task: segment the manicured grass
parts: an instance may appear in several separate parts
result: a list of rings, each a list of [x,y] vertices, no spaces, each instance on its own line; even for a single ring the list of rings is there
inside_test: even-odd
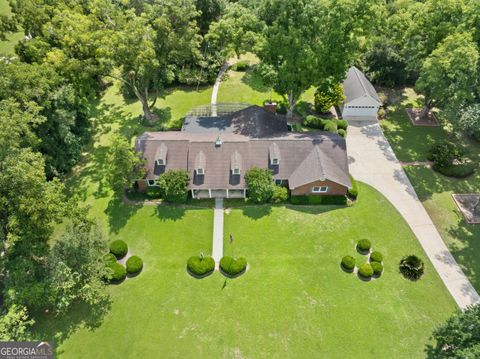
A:
[[[213,210],[163,206],[147,206],[133,209],[119,208],[113,224],[118,229],[111,238],[125,240],[133,252],[144,259],[145,266],[140,275],[117,286],[111,286],[112,304],[104,318],[93,317],[81,308],[65,319],[39,320],[36,328],[38,336],[46,339],[55,336],[59,346],[58,353],[68,358],[85,357],[115,357],[120,353],[127,357],[253,357],[257,358],[294,357],[421,358],[432,328],[444,320],[455,309],[455,305],[430,263],[426,260],[426,275],[418,282],[407,281],[398,273],[397,265],[402,256],[411,252],[426,258],[408,227],[388,202],[371,188],[361,184],[362,197],[356,205],[348,208],[322,207],[243,206],[233,209],[225,218],[225,254],[247,257],[251,269],[237,279],[226,279],[218,272],[199,281],[188,275],[185,268],[188,257],[211,250]],[[347,254],[355,255],[360,264],[366,257],[355,253],[355,243],[361,237],[368,237],[385,256],[385,272],[381,279],[366,283],[340,269],[340,259]],[[234,234],[234,245],[228,244],[228,233]]]
[[[387,106],[388,115],[386,119],[381,121],[381,125],[389,142],[394,149],[398,159],[403,162],[426,161],[428,151],[435,142],[447,139],[450,135],[450,131],[443,121],[442,127],[425,127],[413,126],[404,109],[411,107],[421,107],[421,100],[412,89],[407,89],[397,90],[379,91],[380,94],[384,93],[388,94],[388,100],[391,104]]]
[[[408,166],[405,170],[418,195],[446,244],[476,289],[480,292],[480,263],[479,259],[480,249],[480,229],[478,225],[467,224],[463,218],[451,196],[454,193],[480,193],[480,167],[475,174],[465,179],[456,179],[443,176],[428,168]],[[439,117],[442,121],[442,127],[416,127],[412,125],[405,112],[405,107],[420,107],[421,103],[419,98],[412,89],[380,91],[389,95],[392,103],[389,107],[390,114],[387,119],[381,122],[384,132],[399,160],[407,162],[412,161],[425,161],[431,145],[435,142],[447,139],[463,146],[472,162],[480,163],[480,144],[453,130],[453,126],[439,113]]]
[[[14,55],[14,48],[18,41],[19,41],[24,37],[23,32],[22,31],[7,36],[7,41],[0,41],[0,57],[8,55]],[[11,15],[11,10],[7,0],[0,0],[0,15]]]
[[[463,216],[458,209],[451,195],[454,193],[480,193],[480,169],[472,176],[466,179],[454,179],[443,176],[430,169],[422,167],[406,167],[405,170],[417,193],[449,249],[478,292],[480,289],[480,225],[470,224],[466,223]],[[480,145],[476,145],[478,150],[480,150]],[[480,158],[477,154],[477,164]]]

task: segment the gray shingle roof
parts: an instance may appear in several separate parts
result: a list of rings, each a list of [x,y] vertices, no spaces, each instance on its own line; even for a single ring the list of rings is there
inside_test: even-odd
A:
[[[318,180],[327,179],[347,187],[351,186],[348,174],[348,164],[345,140],[338,135],[320,131],[302,133],[286,132],[264,138],[249,138],[245,136],[226,133],[221,135],[222,145],[215,147],[216,133],[199,133],[177,132],[146,132],[137,139],[136,150],[142,153],[142,157],[146,159],[147,167],[147,179],[155,179],[162,173],[170,169],[185,169],[190,173],[190,189],[245,189],[244,174],[251,167],[270,168],[275,179],[289,180],[290,189]],[[163,142],[168,148],[168,159],[166,165],[159,169],[155,164],[155,156],[157,149]],[[282,156],[279,166],[271,166],[269,158],[273,143],[275,144]],[[200,151],[204,154],[206,171],[205,175],[197,176],[195,171]],[[242,175],[233,175],[231,170],[233,162],[241,168]]]
[[[363,73],[359,69],[353,66],[348,70],[346,78],[343,84],[345,96],[345,104],[354,100],[365,96],[369,96],[375,100],[381,105],[381,102],[376,91],[373,86]]]
[[[182,131],[190,133],[228,133],[242,135],[254,138],[258,138],[267,136],[278,133],[285,132],[288,130],[285,116],[275,114],[259,106],[254,105],[233,113],[219,117],[211,117],[187,116],[183,122]]]

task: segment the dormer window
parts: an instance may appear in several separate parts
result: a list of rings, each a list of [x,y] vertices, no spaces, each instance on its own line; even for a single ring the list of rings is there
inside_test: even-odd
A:
[[[155,162],[157,166],[166,166],[167,156],[168,150],[167,146],[163,143],[161,143],[157,150],[155,154]]]
[[[272,143],[269,147],[269,153],[270,165],[273,166],[278,166],[280,162],[281,157],[280,154],[280,150],[277,144],[276,143]]]
[[[194,169],[197,176],[202,176],[205,174],[206,164],[206,157],[203,151],[199,151],[195,157]]]
[[[231,157],[231,173],[236,176],[241,174],[242,162],[242,158],[238,151],[234,151]]]

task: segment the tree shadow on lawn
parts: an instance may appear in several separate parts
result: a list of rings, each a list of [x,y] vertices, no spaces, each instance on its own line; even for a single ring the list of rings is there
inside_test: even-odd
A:
[[[266,93],[270,91],[272,89],[264,83],[261,77],[257,72],[255,66],[254,66],[245,72],[244,76],[242,76],[241,81],[252,89],[258,92]]]
[[[477,291],[480,291],[480,263],[478,254],[480,253],[480,224],[467,224],[464,219],[461,219],[456,227],[451,227],[448,231],[449,235],[461,242],[462,246],[451,242],[448,246],[450,251],[458,263],[461,265],[462,269],[469,279]]]
[[[181,220],[184,216],[187,208],[190,210],[194,210],[199,208],[192,207],[190,208],[183,205],[162,204],[155,207],[155,214],[160,220],[165,221],[174,221]]]
[[[125,202],[121,196],[117,195],[110,200],[106,209],[105,208],[105,213],[108,217],[110,231],[114,233],[118,233],[120,229],[124,227],[128,221],[138,210],[142,208],[142,204],[130,204]]]
[[[60,316],[56,316],[52,313],[37,313],[33,315],[36,322],[32,329],[32,338],[41,341],[55,341],[57,356],[64,353],[57,348],[79,328],[85,328],[90,331],[94,331],[102,325],[105,315],[111,310],[111,300],[109,297],[96,305],[90,305],[84,302],[78,302],[73,304],[69,311],[65,314]]]
[[[314,215],[325,213],[332,211],[339,210],[340,210],[351,208],[345,205],[293,205],[289,204],[285,206],[285,207],[291,210]]]
[[[248,205],[243,207],[242,208],[242,212],[245,216],[250,218],[254,220],[257,220],[262,218],[271,214],[272,208],[272,206],[268,205],[258,205],[254,206],[252,205]]]

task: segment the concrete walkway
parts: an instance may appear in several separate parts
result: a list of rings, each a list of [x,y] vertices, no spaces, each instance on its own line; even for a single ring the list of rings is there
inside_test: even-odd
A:
[[[355,178],[372,186],[381,192],[398,210],[410,226],[449,291],[460,308],[464,309],[468,306],[480,302],[479,296],[447,248],[425,209],[419,199],[401,165],[397,159],[389,143],[384,136],[380,126],[376,120],[362,121],[351,118],[348,130],[347,143],[350,171]]]
[[[217,76],[215,83],[213,87],[211,99],[212,116],[215,117],[217,116],[217,97],[220,84],[223,76],[227,70],[230,66],[229,62],[225,62],[222,66]]]
[[[223,236],[224,220],[224,216],[223,199],[217,198],[215,201],[214,218],[213,239],[212,252],[212,256],[215,261],[217,266],[223,256]]]

